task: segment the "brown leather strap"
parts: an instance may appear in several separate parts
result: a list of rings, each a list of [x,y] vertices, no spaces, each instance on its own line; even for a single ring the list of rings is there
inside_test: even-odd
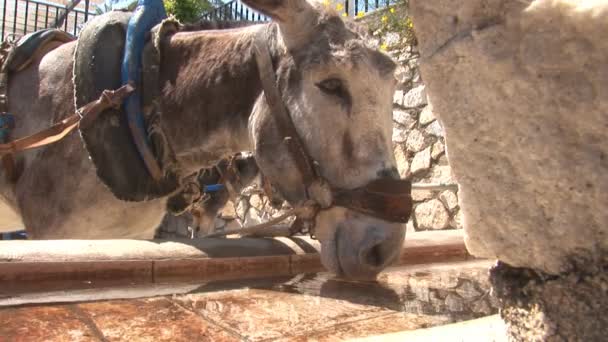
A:
[[[257,35],[255,47],[255,55],[260,77],[266,100],[280,132],[283,136],[289,150],[294,158],[305,185],[307,189],[318,176],[311,160],[303,144],[287,109],[278,90],[269,49],[265,37],[261,34]]]
[[[179,31],[179,23],[173,19],[166,19],[150,31],[150,41],[144,46],[142,54],[141,87],[140,91],[141,99],[141,108],[147,128],[147,137],[140,134],[140,130],[135,127],[130,127],[132,135],[147,169],[154,180],[161,181],[167,174],[174,173],[177,163],[174,152],[160,124],[161,110],[159,103],[161,96],[160,68],[161,58],[161,41],[170,35]]]
[[[403,179],[394,179],[385,178],[378,179],[361,188],[350,190],[337,190],[333,192],[334,205],[344,207],[365,214],[388,221],[406,223],[410,217],[413,203],[411,195],[411,185],[410,181]]]
[[[5,40],[0,46],[0,113],[8,113],[8,98],[7,94],[8,90],[9,73],[22,70],[31,64],[32,61],[39,57],[45,46],[52,41],[57,41],[61,43],[66,43],[76,38],[66,32],[58,30],[42,30],[30,34],[17,40],[19,41]],[[15,159],[13,154],[4,154],[0,153],[0,157],[5,173],[5,177],[9,183],[14,183],[18,180],[19,174]]]
[[[114,91],[105,90],[98,100],[93,101],[82,107],[74,114],[66,118],[46,129],[29,136],[6,143],[0,145],[0,156],[14,154],[18,152],[44,146],[59,141],[80,124],[81,127],[86,127],[96,120],[98,115],[106,109],[119,106],[127,95],[133,92],[134,88],[130,85],[126,85]]]
[[[303,229],[296,226],[307,227],[310,234],[314,236],[314,218],[320,209],[328,209],[334,206],[340,206],[388,221],[404,223],[408,221],[412,210],[411,183],[407,180],[385,178],[376,180],[363,187],[355,189],[333,189],[319,174],[298,133],[278,89],[267,42],[263,35],[258,34],[255,46],[255,54],[265,98],[274,118],[280,133],[284,138],[301,174],[306,188],[307,201],[297,208],[303,211],[291,214],[297,216],[293,229]]]
[[[297,132],[288,110],[284,104],[277,86],[269,50],[264,37],[259,34],[255,46],[255,55],[260,77],[266,100],[277,125],[279,132],[283,137],[302,177],[306,187],[306,195],[308,200],[280,216],[261,224],[236,230],[210,234],[204,237],[224,236],[232,233],[241,234],[251,234],[263,236],[292,235],[298,232],[306,231],[314,238],[314,219],[320,210],[327,209],[337,205],[388,221],[406,223],[412,211],[411,184],[408,180],[392,179],[386,178],[373,181],[361,188],[350,190],[332,189],[328,183],[319,175]],[[272,227],[286,219],[295,216],[296,218],[291,226]]]

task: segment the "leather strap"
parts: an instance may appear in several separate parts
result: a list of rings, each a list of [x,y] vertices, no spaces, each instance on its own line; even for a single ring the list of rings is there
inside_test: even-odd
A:
[[[258,34],[256,38],[255,49],[255,55],[260,77],[266,100],[280,132],[283,136],[288,149],[294,158],[305,185],[307,189],[319,176],[316,171],[303,143],[302,142],[293,122],[287,108],[285,106],[276,84],[275,74],[269,49],[265,38],[262,34]]]
[[[108,90],[104,91],[98,100],[91,102],[77,110],[76,113],[64,119],[48,128],[29,136],[6,143],[0,144],[0,156],[10,155],[19,152],[51,144],[60,140],[73,130],[80,124],[82,127],[86,127],[94,121],[100,113],[109,108],[120,106],[125,97],[134,91],[134,87],[128,84],[114,91]]]
[[[51,41],[56,41],[64,43],[74,40],[75,37],[64,31],[52,29],[47,29],[31,33],[23,37],[17,41],[5,40],[0,46],[0,115],[8,115],[8,98],[7,94],[8,90],[9,73],[22,70],[31,64],[32,60],[38,57],[43,48]],[[0,154],[0,158],[4,169],[6,178],[9,183],[15,183],[19,175],[13,154]],[[7,138],[0,139],[0,143],[4,143]]]
[[[310,234],[314,236],[314,218],[320,210],[328,209],[334,206],[341,206],[361,213],[392,222],[406,223],[410,217],[412,208],[411,183],[407,180],[387,178],[375,180],[363,187],[355,189],[338,189],[332,188],[325,179],[320,176],[297,131],[288,110],[283,102],[277,83],[267,42],[262,33],[257,35],[255,45],[255,55],[259,73],[266,100],[280,133],[283,137],[302,177],[306,188],[306,195],[308,200],[286,216],[296,216],[295,224],[291,229],[292,234],[295,229],[301,230],[307,228]],[[268,222],[260,226],[252,227],[252,230],[267,228]]]
[[[140,73],[146,34],[155,26],[167,17],[167,16],[162,0],[147,0],[145,1],[139,1],[128,22],[125,41],[124,54],[122,64],[121,75],[123,84],[134,81],[139,88],[125,101],[124,110],[133,141],[147,169],[151,176],[155,181],[159,181],[163,178],[164,174],[160,164],[152,151],[148,141],[148,133],[147,124],[143,115],[141,99],[142,78]]]
[[[141,154],[149,171],[155,180],[160,180],[168,174],[176,172],[177,166],[177,161],[173,150],[160,124],[162,114],[160,105],[161,93],[160,71],[161,55],[161,43],[163,39],[179,31],[179,23],[173,19],[165,19],[161,23],[150,30],[150,38],[147,44],[145,44],[142,54],[141,87],[141,107],[147,131],[146,147],[151,153]],[[150,160],[146,161],[146,158],[153,158],[155,161]]]
[[[403,179],[396,179],[384,178],[375,180],[363,187],[351,190],[334,190],[333,195],[334,205],[343,207],[371,216],[391,222],[407,223],[411,214],[412,206],[411,189],[411,185],[410,181]]]

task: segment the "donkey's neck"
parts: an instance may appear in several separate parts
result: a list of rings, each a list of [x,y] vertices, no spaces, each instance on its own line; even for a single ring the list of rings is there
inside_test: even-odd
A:
[[[255,101],[262,91],[255,60],[254,47],[255,35],[266,29],[265,25],[256,25],[245,28],[177,33],[165,42],[163,49],[163,58],[161,64],[162,104],[163,117],[161,125],[175,153],[181,168],[186,172],[193,172],[205,167],[213,166],[220,160],[237,152],[251,150],[247,127],[249,118]]]

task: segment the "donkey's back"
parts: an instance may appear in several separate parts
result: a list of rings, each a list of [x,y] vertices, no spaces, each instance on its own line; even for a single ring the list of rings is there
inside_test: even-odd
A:
[[[7,89],[8,107],[4,109],[14,116],[15,127],[9,130],[9,140],[26,136],[45,128],[54,121],[53,110],[56,106],[56,102],[49,94],[52,85],[57,93],[71,92],[71,84],[58,84],[55,76],[44,83],[40,81],[45,80],[42,62],[46,57],[60,46],[65,45],[63,56],[69,56],[74,46],[73,39],[67,33],[57,30],[42,30],[26,36],[17,43],[17,47],[8,59],[4,55],[3,70],[8,76],[8,85]],[[18,204],[17,190],[20,186],[9,179],[11,176],[6,168],[8,157],[0,167],[0,232],[20,230],[25,228]],[[25,166],[34,163],[41,150],[21,153],[12,157],[16,162],[12,165],[13,171],[19,176],[26,172]],[[53,58],[53,63],[47,58],[46,69],[60,70],[67,71],[71,65],[71,59]]]
[[[56,143],[15,155],[19,176],[16,184],[5,183],[4,170],[0,170],[0,231],[26,229],[29,237],[39,239],[54,238],[151,238],[165,211],[165,200],[155,200],[144,202],[127,202],[118,200],[106,186],[98,179],[94,165],[90,161],[79,134],[72,133]],[[8,92],[10,112],[14,114],[16,126],[11,133],[12,138],[24,137],[47,128],[51,125],[74,113],[73,68],[73,58],[76,41],[63,44],[51,44],[24,69],[11,75]]]

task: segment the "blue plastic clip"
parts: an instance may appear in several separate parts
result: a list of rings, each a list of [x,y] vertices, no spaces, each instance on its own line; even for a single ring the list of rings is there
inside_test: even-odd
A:
[[[204,185],[203,190],[204,193],[218,192],[224,188],[224,185],[222,184],[214,184],[210,185]]]
[[[13,129],[15,124],[14,120],[14,116],[8,113],[0,113],[0,142],[6,142],[7,139],[11,129]]]
[[[21,230],[23,231],[19,231],[4,233],[0,234],[0,240],[20,240],[27,239],[27,235],[25,230]]]

